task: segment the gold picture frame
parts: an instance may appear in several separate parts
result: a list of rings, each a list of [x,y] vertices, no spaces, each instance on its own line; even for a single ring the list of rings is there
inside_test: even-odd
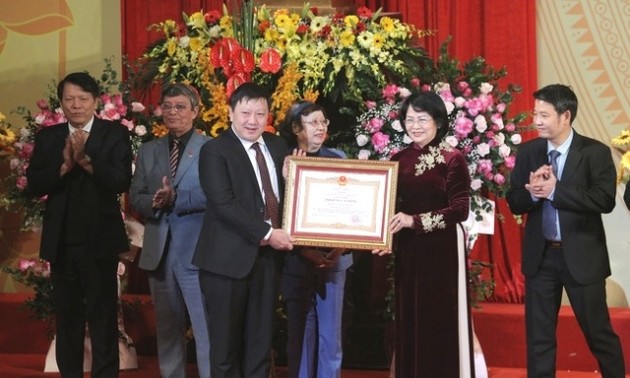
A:
[[[398,162],[384,161],[340,159],[290,156],[288,163],[288,175],[285,189],[283,229],[296,239],[295,245],[371,250],[376,249],[392,249],[392,235],[389,229],[389,221],[394,214],[398,171]]]

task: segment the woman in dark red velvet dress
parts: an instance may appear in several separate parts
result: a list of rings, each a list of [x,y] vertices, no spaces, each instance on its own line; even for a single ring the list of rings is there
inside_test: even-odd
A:
[[[470,196],[469,192],[470,180],[466,161],[461,152],[445,143],[443,139],[448,129],[447,111],[441,98],[433,92],[410,95],[402,104],[399,118],[413,143],[391,158],[399,163],[397,212],[390,223],[390,229],[398,234],[395,250],[396,336],[395,350],[396,362],[396,376],[402,378],[449,378],[472,377],[472,345],[469,308],[467,299],[465,257],[462,235],[458,236],[458,224],[468,217]]]

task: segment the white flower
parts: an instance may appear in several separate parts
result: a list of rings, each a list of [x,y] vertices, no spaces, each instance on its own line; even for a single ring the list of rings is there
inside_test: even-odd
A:
[[[29,129],[24,127],[20,128],[20,138],[23,139],[29,137],[31,133]],[[40,123],[36,121],[38,124]]]
[[[499,147],[499,155],[504,158],[510,155],[511,151],[511,149],[508,145],[504,144]]]
[[[363,147],[364,146],[368,143],[369,139],[369,137],[363,134],[358,134],[360,135],[356,136],[356,142],[359,147]]]
[[[493,86],[490,84],[485,82],[480,85],[479,89],[482,94],[488,94],[493,91]]]
[[[498,146],[501,146],[505,144],[505,134],[503,133],[497,133],[493,138],[495,142]]]
[[[471,186],[470,184],[471,189],[475,190],[475,191],[480,189],[482,186],[482,180],[478,178],[474,178],[476,179],[471,180]]]
[[[397,119],[391,123],[391,127],[398,132],[402,132],[403,130],[403,128],[399,120]]]
[[[462,108],[464,105],[466,101],[466,99],[460,96],[455,98],[454,102],[457,108]]]
[[[520,144],[522,140],[522,138],[520,134],[513,134],[510,139],[513,144],[516,145]]]
[[[458,143],[459,143],[458,139],[454,136],[450,135],[445,138],[446,143],[447,143],[452,147],[457,147]]]
[[[478,154],[482,157],[484,157],[490,153],[490,148],[489,144],[485,143],[481,143],[476,147]]]
[[[212,38],[217,38],[220,36],[221,30],[221,26],[219,25],[213,25],[209,30],[209,36]]]
[[[189,45],[190,41],[190,37],[186,36],[184,36],[180,38],[178,42],[180,48],[187,48]]]
[[[147,131],[146,127],[143,125],[139,125],[135,127],[134,131],[138,136],[142,136],[146,135]]]
[[[131,104],[132,108],[132,112],[136,112],[137,113],[141,112],[145,110],[145,106],[142,103],[138,102],[132,102]]]
[[[413,142],[413,141],[409,136],[409,135],[405,133],[405,134],[403,138],[403,143],[407,145]]]
[[[15,158],[14,158],[10,160],[10,168],[11,170],[15,170],[20,164],[20,163],[19,159]]]
[[[399,89],[399,96],[404,99],[405,98],[412,94],[411,93],[409,89],[402,87],[400,88]]]
[[[482,115],[478,115],[474,120],[475,126],[476,124],[476,129],[478,132],[483,133],[487,128],[487,123],[486,118]]]
[[[453,111],[455,109],[455,105],[452,103],[454,102],[446,101],[444,103],[448,114],[450,115]]]
[[[357,158],[360,160],[368,160],[371,154],[371,151],[366,149],[361,149],[358,154]]]
[[[46,119],[46,115],[42,113],[41,113],[35,117],[35,122],[36,124],[41,125]]]
[[[443,90],[450,90],[450,84],[448,83],[443,82],[439,82],[434,85],[434,91],[438,93],[439,93]]]

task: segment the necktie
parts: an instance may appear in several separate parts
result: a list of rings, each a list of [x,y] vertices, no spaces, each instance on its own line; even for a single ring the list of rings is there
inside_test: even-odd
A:
[[[265,220],[270,219],[272,227],[275,228],[279,228],[279,210],[278,201],[273,191],[273,190],[268,169],[265,159],[258,142],[255,142],[252,146],[256,153],[256,161],[258,165],[260,173],[263,188],[265,204],[264,218]]]
[[[545,199],[543,205],[543,234],[547,240],[555,240],[557,233],[556,224],[557,214],[557,210],[553,206],[550,200]],[[558,177],[558,172],[557,159],[561,153],[555,150],[549,151],[549,159],[552,167],[552,171],[556,178]]]
[[[169,157],[169,161],[171,176],[172,179],[174,179],[176,174],[178,164],[179,160],[179,153],[180,141],[177,139],[173,139],[171,145],[170,153]]]

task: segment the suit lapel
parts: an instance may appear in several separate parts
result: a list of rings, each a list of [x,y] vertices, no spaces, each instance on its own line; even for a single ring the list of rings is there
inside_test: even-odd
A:
[[[579,165],[583,157],[582,150],[582,137],[578,134],[574,132],[573,139],[568,151],[567,159],[566,159],[562,173],[561,181],[569,180]]]
[[[168,136],[164,136],[156,141],[155,149],[153,151],[153,160],[157,170],[161,175],[161,177],[166,176],[169,180],[172,180],[170,172],[169,159],[169,151]]]
[[[94,121],[87,140],[85,146],[85,150],[88,155],[93,155],[99,147],[97,146],[102,146],[106,133],[106,129],[107,125],[103,124],[99,119],[95,117]]]
[[[234,161],[237,162],[241,162],[248,177],[255,187],[259,187],[258,180],[255,173],[254,168],[251,163],[248,153],[244,148],[240,140],[236,135],[232,129],[232,127],[225,132],[223,132],[219,138],[227,138],[232,145],[230,151],[235,154]],[[261,199],[262,201],[262,193],[258,190]]]
[[[193,132],[181,156],[176,173],[176,177],[173,181],[173,185],[177,186],[182,179],[187,170],[189,169],[194,161],[198,159],[199,145],[203,142],[203,138],[199,136],[196,132]]]

